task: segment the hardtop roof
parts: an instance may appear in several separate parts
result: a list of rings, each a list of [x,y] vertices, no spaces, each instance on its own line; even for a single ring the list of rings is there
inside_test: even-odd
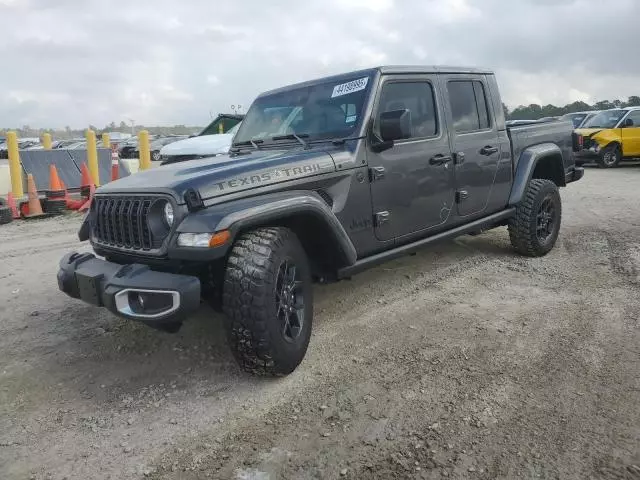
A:
[[[261,93],[259,97],[304,87],[317,83],[340,82],[360,76],[368,76],[379,73],[384,75],[397,74],[446,74],[450,73],[461,74],[475,74],[492,75],[495,73],[488,69],[469,67],[462,67],[438,65],[387,65],[337,74],[331,76],[321,77],[306,81],[288,85]]]

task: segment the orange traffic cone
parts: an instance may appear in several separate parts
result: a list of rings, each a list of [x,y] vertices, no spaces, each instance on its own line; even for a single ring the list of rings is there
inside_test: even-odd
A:
[[[33,218],[38,217],[44,215],[39,197],[37,191],[33,175],[28,173],[27,177],[28,193],[28,213],[25,218]]]
[[[7,196],[7,202],[8,206],[11,210],[13,219],[18,219],[20,218],[20,214],[18,210],[16,202],[12,192],[9,192]]]
[[[93,183],[86,163],[81,164],[81,184],[80,191],[82,196],[86,197],[90,197],[90,188]]]
[[[50,188],[49,190],[53,192],[63,191],[62,183],[58,175],[55,165],[51,164],[50,167]]]
[[[59,177],[55,165],[51,164],[50,167],[50,187],[46,194],[46,202],[44,205],[44,209],[46,213],[57,215],[62,214],[66,208],[65,190]]]

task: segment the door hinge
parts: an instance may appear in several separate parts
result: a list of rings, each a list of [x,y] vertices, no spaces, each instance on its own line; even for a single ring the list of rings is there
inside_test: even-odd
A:
[[[377,212],[374,216],[374,220],[376,228],[377,227],[379,227],[383,225],[388,222],[390,217],[390,213],[387,211],[383,211],[381,212]]]
[[[378,167],[373,167],[369,169],[369,179],[372,183],[374,181],[383,179],[385,176],[385,168],[380,166]]]
[[[456,192],[456,202],[459,203],[468,198],[469,195],[467,190],[461,190]]]

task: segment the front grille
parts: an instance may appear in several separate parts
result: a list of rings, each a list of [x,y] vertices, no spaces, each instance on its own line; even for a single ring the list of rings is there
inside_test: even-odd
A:
[[[91,227],[94,241],[101,245],[114,248],[145,251],[155,250],[161,246],[167,234],[160,236],[154,235],[150,227],[149,214],[151,207],[158,198],[152,197],[114,196],[99,197],[95,196],[92,203]]]

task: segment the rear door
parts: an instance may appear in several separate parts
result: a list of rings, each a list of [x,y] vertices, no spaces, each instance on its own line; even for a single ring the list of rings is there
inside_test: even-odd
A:
[[[379,120],[382,112],[403,109],[409,109],[412,125],[411,138],[396,141],[393,148],[377,153],[368,147],[367,154],[371,177],[371,191],[376,237],[381,240],[387,240],[437,226],[446,222],[453,207],[454,191],[454,175],[447,131],[443,118],[443,106],[436,87],[437,79],[436,75],[396,76],[391,75],[383,77],[374,107],[373,136],[380,137]]]
[[[484,75],[471,75],[453,74],[442,77],[448,107],[447,116],[450,133],[451,151],[453,152],[455,167],[457,212],[461,216],[466,216],[481,212],[486,208],[496,176],[500,157],[500,146],[498,132],[490,101],[488,84]]]
[[[640,110],[636,110],[629,113],[625,120],[627,122],[630,118],[633,122],[633,125],[621,129],[623,155],[626,156],[640,157]]]

